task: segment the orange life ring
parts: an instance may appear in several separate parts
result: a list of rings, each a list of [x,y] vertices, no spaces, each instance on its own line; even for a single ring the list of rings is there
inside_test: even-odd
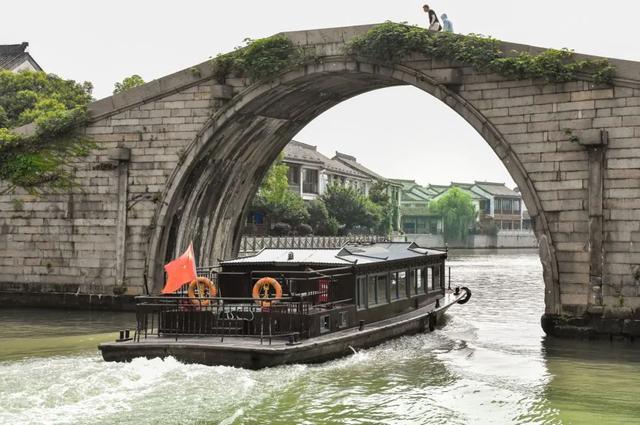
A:
[[[256,301],[260,305],[264,307],[270,307],[272,303],[278,302],[276,301],[281,298],[283,293],[281,284],[276,279],[269,277],[263,277],[257,281],[253,287],[252,296]],[[275,290],[275,294],[274,298],[269,298],[269,289],[271,286]],[[257,299],[267,299],[270,301],[263,301]]]
[[[191,302],[196,305],[202,306],[206,306],[210,305],[211,300],[201,300],[198,298],[205,298],[205,288],[208,293],[208,297],[212,298],[216,296],[218,291],[216,285],[214,285],[212,281],[205,277],[198,277],[190,283],[188,289],[188,297],[192,299]],[[198,295],[196,296],[195,292],[196,286],[198,289]]]

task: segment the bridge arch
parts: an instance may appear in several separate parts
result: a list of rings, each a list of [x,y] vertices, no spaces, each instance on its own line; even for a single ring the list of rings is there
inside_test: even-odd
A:
[[[285,73],[272,80],[251,85],[232,98],[210,118],[184,152],[180,162],[168,180],[155,216],[155,226],[150,239],[147,261],[147,279],[154,285],[152,291],[157,292],[162,281],[162,265],[193,240],[201,265],[214,265],[219,258],[226,258],[238,250],[242,219],[259,185],[271,164],[286,145],[303,127],[328,109],[355,96],[382,88],[403,85],[413,86],[445,103],[470,124],[494,150],[517,184],[534,222],[534,230],[539,240],[544,273],[547,313],[556,314],[560,313],[560,293],[558,279],[558,266],[548,219],[537,191],[518,155],[495,124],[458,90],[458,86],[442,80],[440,74],[401,65],[389,67],[358,59],[347,59],[341,55],[325,57],[322,63],[310,63]]]

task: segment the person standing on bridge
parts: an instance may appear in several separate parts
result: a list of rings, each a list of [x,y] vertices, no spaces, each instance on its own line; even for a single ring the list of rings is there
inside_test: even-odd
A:
[[[446,13],[444,13],[441,15],[443,31],[445,32],[449,32],[453,33],[454,31],[452,22],[448,19],[448,17]]]
[[[425,4],[423,7],[424,12],[428,14],[429,21],[429,25],[428,29],[432,31],[441,31],[442,29],[436,13],[434,10],[430,9],[429,5]]]

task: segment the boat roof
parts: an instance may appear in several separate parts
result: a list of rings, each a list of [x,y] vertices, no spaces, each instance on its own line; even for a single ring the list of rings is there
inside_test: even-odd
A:
[[[414,242],[383,242],[370,244],[349,244],[337,249],[265,249],[252,256],[222,261],[221,265],[289,264],[341,265],[366,264],[435,255],[443,255],[444,251],[421,247]]]

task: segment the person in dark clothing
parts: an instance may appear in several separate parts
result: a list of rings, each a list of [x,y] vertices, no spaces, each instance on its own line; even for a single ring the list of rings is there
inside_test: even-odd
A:
[[[439,31],[443,30],[438,19],[436,12],[429,7],[426,3],[423,7],[424,12],[428,14],[429,21],[429,25],[428,29],[432,31]]]

